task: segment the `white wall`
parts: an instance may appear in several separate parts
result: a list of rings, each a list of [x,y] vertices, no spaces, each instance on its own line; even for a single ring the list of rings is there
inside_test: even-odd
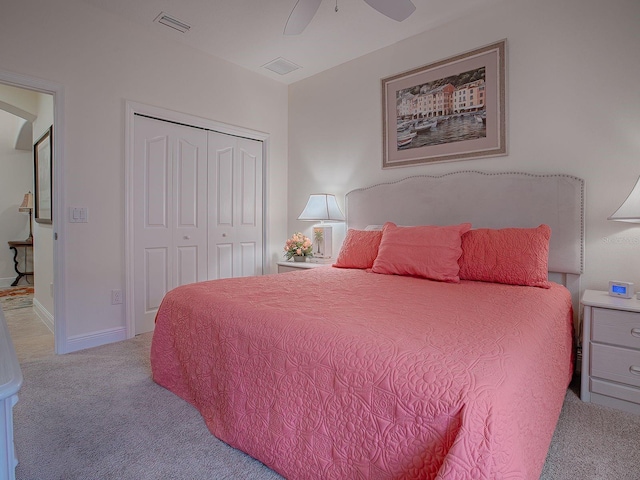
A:
[[[112,339],[110,332],[121,332],[125,326],[124,305],[111,306],[110,293],[112,289],[124,289],[124,117],[125,100],[130,100],[265,132],[270,133],[270,150],[268,159],[267,200],[269,211],[266,221],[268,251],[278,250],[286,238],[287,87],[269,79],[144,31],[135,25],[78,1],[21,0],[4,5],[0,21],[0,64],[3,70],[44,79],[62,85],[64,89],[64,138],[55,137],[54,141],[64,141],[65,211],[70,206],[88,207],[88,223],[65,224],[65,282],[64,289],[66,337],[74,349]]]
[[[417,174],[437,174],[463,169],[571,174],[586,179],[586,268],[582,287],[607,289],[609,279],[632,281],[640,285],[640,227],[605,220],[622,202],[640,174],[640,3],[636,0],[514,0],[501,3],[482,12],[375,52],[289,86],[289,232],[311,227],[295,220],[310,193],[324,191],[342,196],[351,189]],[[380,79],[503,39],[507,38],[508,156],[385,170],[381,170],[381,92]]]
[[[16,277],[13,259],[14,252],[7,245],[7,241],[24,240],[29,236],[29,214],[20,213],[18,209],[26,193],[32,189],[33,175],[33,162],[31,152],[18,150],[14,148],[15,143],[18,132],[23,122],[21,118],[0,109],[0,287],[10,286]],[[23,249],[19,249],[20,269],[25,268],[22,262],[23,254]],[[22,279],[20,285],[24,284],[26,280]]]

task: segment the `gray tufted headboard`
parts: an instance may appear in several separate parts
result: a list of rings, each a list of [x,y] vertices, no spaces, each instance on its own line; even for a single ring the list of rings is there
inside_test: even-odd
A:
[[[549,258],[549,271],[562,275],[561,279],[551,278],[566,285],[572,293],[575,306],[579,297],[579,277],[584,268],[584,180],[570,175],[560,174],[535,174],[514,172],[496,173],[486,173],[475,171],[459,171],[436,176],[421,175],[353,190],[347,193],[345,203],[347,228],[363,229],[368,225],[380,225],[389,220],[399,225],[447,225],[468,222],[477,228],[536,227],[541,224],[548,224],[552,230]]]

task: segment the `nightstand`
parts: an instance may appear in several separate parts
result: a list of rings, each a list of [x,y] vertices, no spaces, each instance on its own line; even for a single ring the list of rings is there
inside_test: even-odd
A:
[[[640,301],[636,298],[627,299],[611,296],[605,291],[586,290],[581,298],[584,308],[582,350],[581,399],[586,402],[591,402],[635,413],[640,415]]]
[[[331,265],[333,263],[325,261],[305,262],[283,261],[281,262],[277,262],[278,269],[278,273],[284,273],[298,270],[307,269],[311,269],[321,267],[326,267]]]

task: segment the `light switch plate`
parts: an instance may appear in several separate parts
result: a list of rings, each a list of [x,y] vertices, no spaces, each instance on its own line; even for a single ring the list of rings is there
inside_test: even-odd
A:
[[[69,207],[69,223],[88,223],[88,209],[85,207]]]

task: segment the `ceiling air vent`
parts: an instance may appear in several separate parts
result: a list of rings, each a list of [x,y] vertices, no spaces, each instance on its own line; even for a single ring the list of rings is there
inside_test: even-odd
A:
[[[289,73],[302,67],[293,63],[281,57],[279,57],[274,60],[262,66],[262,67],[281,75],[284,75]]]
[[[154,22],[167,26],[182,33],[186,33],[190,30],[191,26],[186,23],[175,18],[163,12],[161,12],[154,20]]]

